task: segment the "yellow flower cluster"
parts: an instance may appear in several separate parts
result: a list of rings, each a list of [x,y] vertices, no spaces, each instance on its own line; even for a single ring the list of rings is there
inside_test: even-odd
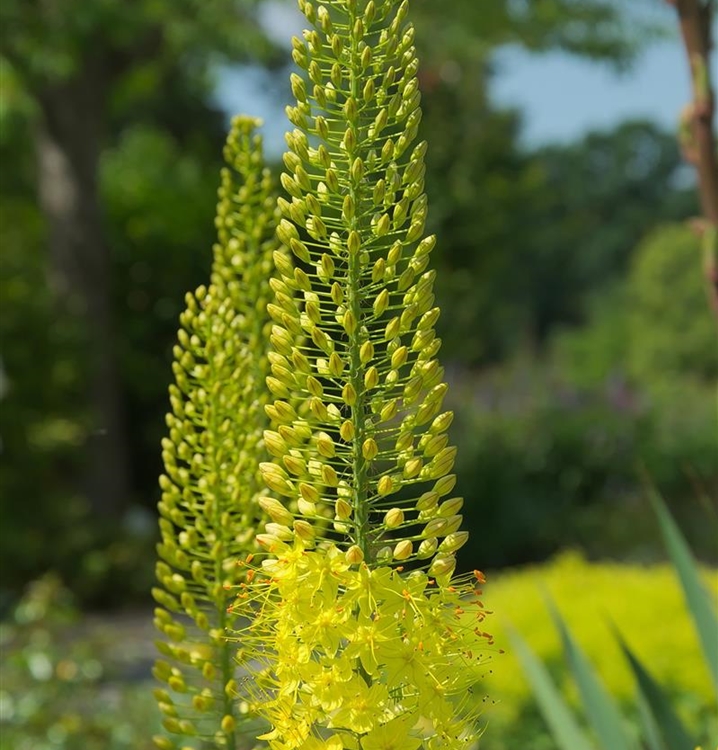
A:
[[[408,573],[387,566],[369,567],[366,563],[350,564],[345,553],[333,545],[319,550],[309,549],[298,539],[291,544],[276,540],[272,546],[273,557],[263,561],[250,585],[245,583],[233,613],[249,617],[246,626],[237,633],[246,685],[256,710],[270,720],[273,730],[262,736],[273,750],[453,750],[469,748],[477,737],[478,701],[470,694],[484,671],[485,657],[481,652],[492,637],[481,630],[485,612],[474,584],[483,580],[481,574],[455,581],[451,586],[440,586],[423,571]]]

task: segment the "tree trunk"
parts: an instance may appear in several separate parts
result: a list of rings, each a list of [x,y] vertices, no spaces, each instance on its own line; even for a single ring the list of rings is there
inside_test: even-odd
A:
[[[47,87],[38,95],[44,118],[36,133],[36,142],[40,204],[48,224],[50,280],[56,294],[58,305],[79,314],[84,322],[88,349],[88,400],[92,415],[92,428],[85,447],[86,470],[82,486],[94,514],[107,520],[118,518],[127,500],[129,484],[127,449],[111,307],[111,273],[109,249],[104,236],[98,192],[98,174],[104,105],[102,87],[92,73],[84,73],[74,79]]]
[[[708,281],[710,298],[714,312],[718,317],[718,159],[714,129],[715,95],[711,80],[711,64],[714,0],[668,0],[677,7],[680,27],[691,75],[693,101],[684,111],[682,119],[685,130],[682,139],[683,152],[686,159],[696,167],[698,178],[698,187],[704,221],[699,225],[704,247],[704,270]]]

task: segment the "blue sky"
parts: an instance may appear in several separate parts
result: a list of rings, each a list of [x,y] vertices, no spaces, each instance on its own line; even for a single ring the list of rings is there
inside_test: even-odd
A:
[[[493,82],[492,95],[497,104],[520,108],[524,115],[523,143],[530,146],[576,139],[590,129],[607,129],[628,118],[648,118],[668,129],[675,128],[679,112],[690,96],[690,83],[684,52],[677,37],[649,46],[628,72],[618,73],[606,65],[583,61],[562,53],[531,55],[517,48],[505,48],[497,56],[498,72]],[[224,70],[218,82],[217,100],[228,113],[243,112],[265,119],[265,138],[268,151],[276,155],[283,150],[283,134],[287,125],[283,110],[288,91],[283,90],[261,71],[245,68]],[[269,3],[263,21],[279,40],[287,40],[302,29],[301,16],[283,6]],[[712,63],[714,81],[718,79],[718,62],[714,56]]]

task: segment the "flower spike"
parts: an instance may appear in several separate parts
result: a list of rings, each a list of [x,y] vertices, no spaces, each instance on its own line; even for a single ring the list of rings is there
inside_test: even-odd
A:
[[[255,135],[256,119],[235,117],[225,150],[226,168],[222,171],[217,217],[218,241],[215,245],[210,285],[188,295],[174,352],[175,384],[170,387],[171,413],[166,417],[170,435],[162,441],[165,474],[159,478],[163,496],[159,504],[161,537],[158,553],[155,623],[164,637],[156,643],[163,657],[157,661],[153,674],[165,685],[154,691],[164,717],[163,726],[171,733],[212,741],[229,750],[236,749],[243,715],[235,696],[234,646],[226,641],[225,630],[236,622],[228,608],[244,572],[235,561],[253,547],[256,523],[267,518],[259,503],[264,491],[256,466],[265,457],[261,434],[269,422],[264,412],[266,394],[268,319],[265,309],[271,293],[269,282],[273,269],[272,253],[277,249],[274,187],[268,170],[263,167],[260,136]],[[171,738],[158,736],[154,741],[160,750],[179,747]]]
[[[294,256],[294,265],[283,255],[278,261],[277,297],[270,307],[277,371],[267,384],[278,398],[268,409],[279,430],[268,435],[282,461],[261,467],[268,488],[285,498],[304,499],[298,517],[311,523],[330,518],[325,537],[345,550],[358,546],[365,560],[427,568],[444,579],[454,568],[454,554],[467,539],[459,530],[462,499],[453,497],[455,449],[447,443],[452,414],[441,410],[446,387],[436,355],[441,345],[433,330],[439,315],[432,290],[435,273],[427,268],[435,237],[423,237],[427,208],[423,177],[426,142],[414,144],[421,115],[412,27],[404,23],[407,3],[334,0],[317,6],[302,0],[300,7],[315,28],[294,41],[294,57],[306,75],[292,75],[292,88],[298,102],[287,111],[297,128],[288,135],[282,183],[292,201],[279,199],[283,214],[277,236]],[[301,346],[291,343],[294,336],[304,336]],[[287,393],[294,397],[294,409],[288,406]]]
[[[275,460],[259,467],[271,496],[262,503],[271,520],[257,538],[266,553],[237,601],[236,611],[249,619],[239,632],[240,662],[250,675],[251,706],[273,726],[263,737],[273,750],[379,750],[467,750],[476,739],[479,701],[471,699],[471,688],[480,678],[488,636],[478,626],[486,614],[474,591],[474,577],[454,577],[456,551],[467,542],[468,534],[460,529],[462,499],[453,496],[455,451],[447,437],[453,414],[441,409],[446,390],[434,326],[439,315],[433,295],[434,272],[427,267],[436,238],[424,235],[427,207],[424,185],[426,142],[415,143],[421,114],[412,26],[406,22],[408,3],[391,0],[298,0],[311,29],[293,41],[293,57],[301,71],[290,79],[296,103],[286,111],[295,129],[288,134],[277,237],[289,253],[275,255],[271,370],[267,385],[275,398],[265,408],[274,425],[264,439]]]

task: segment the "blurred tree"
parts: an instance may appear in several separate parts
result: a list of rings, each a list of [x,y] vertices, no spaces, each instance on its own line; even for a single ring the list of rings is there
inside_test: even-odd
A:
[[[660,29],[652,22],[638,13],[629,17],[619,5],[611,0],[485,0],[479,4],[471,0],[453,0],[450,12],[430,0],[413,0],[412,10],[417,28],[417,38],[422,42],[424,64],[440,75],[443,62],[486,62],[495,49],[501,45],[516,44],[535,52],[560,49],[570,53],[623,66],[630,62],[648,35],[657,33]],[[640,12],[640,0],[636,5]]]
[[[679,220],[690,215],[695,203],[695,190],[681,178],[681,162],[674,138],[648,123],[627,123],[610,132],[589,134],[576,144],[546,147],[532,154],[522,152],[517,144],[518,117],[511,113],[498,113],[487,108],[473,119],[475,148],[466,150],[467,129],[441,141],[430,153],[431,174],[427,180],[433,207],[431,219],[440,236],[438,290],[444,309],[442,333],[451,359],[470,365],[502,360],[524,346],[537,352],[556,325],[584,321],[586,300],[622,275],[639,240],[654,226],[656,219]],[[441,127],[447,105],[435,94],[427,98],[425,132]]]
[[[221,54],[231,59],[265,59],[275,51],[256,22],[255,9],[261,0],[181,0],[174,2],[147,0],[130,4],[117,0],[68,0],[60,5],[39,0],[6,0],[0,7],[0,54],[6,66],[4,77],[15,81],[11,91],[22,89],[34,103],[32,138],[37,164],[37,195],[47,226],[51,281],[58,304],[84,319],[91,361],[87,383],[94,428],[90,430],[85,490],[95,514],[117,518],[127,500],[129,479],[126,435],[115,344],[118,338],[111,303],[112,264],[98,186],[101,151],[112,141],[112,118],[123,112],[135,117],[159,91],[170,91],[202,77]]]
[[[715,0],[667,0],[675,7],[691,75],[692,89],[692,101],[682,110],[680,138],[683,153],[687,161],[696,167],[703,218],[695,227],[701,233],[703,241],[703,265],[710,292],[710,301],[714,311],[718,316],[718,157],[714,124],[716,106],[714,85],[712,81],[711,56],[714,45]]]
[[[52,567],[84,602],[107,603],[147,590],[149,557],[155,524],[134,506],[122,523],[103,524],[88,511],[86,497],[75,479],[82,473],[86,435],[93,425],[86,398],[87,335],[81,318],[66,309],[59,309],[47,284],[46,231],[42,215],[34,202],[28,128],[20,117],[2,122],[0,186],[0,335],[3,381],[0,391],[0,608],[3,594],[16,590],[26,581]],[[122,384],[131,463],[133,499],[150,508],[156,500],[153,490],[159,470],[159,440],[165,412],[169,357],[184,293],[207,275],[210,248],[214,238],[213,220],[220,145],[224,137],[221,117],[199,111],[183,122],[177,138],[163,122],[165,105],[157,106],[156,125],[147,113],[147,124],[123,128],[114,146],[103,151],[99,180],[113,267],[111,304],[120,334],[114,343]],[[178,108],[186,110],[177,95],[173,95]]]
[[[517,290],[519,299],[527,301],[524,311],[526,325],[532,325],[534,340],[540,343],[557,323],[585,320],[585,301],[591,293],[598,293],[623,274],[630,265],[632,254],[642,238],[659,221],[679,220],[689,215],[695,205],[695,191],[686,177],[673,136],[646,122],[627,122],[610,131],[590,133],[573,146],[543,148],[531,158],[544,177],[539,197],[528,206],[527,221],[530,239],[519,264],[523,270]]]
[[[500,360],[525,344],[534,349],[557,322],[576,319],[582,314],[582,294],[608,279],[623,263],[617,256],[627,255],[657,214],[682,193],[674,184],[680,162],[673,139],[647,124],[629,125],[613,133],[593,134],[572,147],[556,146],[531,155],[519,146],[521,119],[517,111],[498,111],[491,101],[489,88],[495,73],[494,52],[503,45],[519,45],[536,53],[557,49],[622,68],[630,64],[642,46],[663,32],[647,15],[623,9],[609,0],[578,3],[573,0],[454,2],[450,13],[429,0],[414,0],[422,65],[423,133],[431,145],[426,169],[433,227],[441,238],[437,251],[438,291],[443,311],[441,331],[449,359],[471,365]],[[684,216],[689,208],[671,207],[669,217]],[[601,238],[590,235],[597,225],[602,229]],[[618,205],[622,208],[618,220],[612,213]]]
[[[680,224],[665,224],[654,229],[641,241],[633,254],[626,278],[592,300],[590,317],[587,325],[564,331],[554,337],[553,350],[561,370],[571,383],[583,388],[601,387],[614,378],[624,379],[644,394],[663,391],[667,385],[688,389],[692,383],[705,389],[718,375],[718,351],[714,321],[709,308],[699,260],[701,251],[699,239],[690,227]]]
[[[655,230],[638,246],[627,281],[626,294],[628,333],[630,341],[627,362],[629,373],[641,383],[654,383],[681,377],[695,378],[709,384],[718,376],[718,343],[714,320],[706,303],[707,291],[702,281],[700,258],[700,240],[689,227],[682,225],[666,225]]]

